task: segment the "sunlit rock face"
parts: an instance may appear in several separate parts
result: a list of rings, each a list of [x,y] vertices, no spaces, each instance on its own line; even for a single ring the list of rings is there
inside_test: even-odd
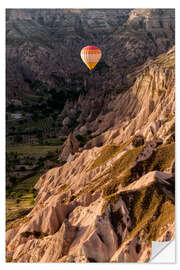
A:
[[[174,104],[174,92],[175,72],[174,67],[175,51],[173,46],[171,49],[155,58],[135,67],[128,74],[132,85],[121,93],[113,92],[103,99],[98,98],[96,104],[101,104],[102,110],[96,112],[96,117],[86,121],[86,111],[99,106],[94,106],[95,94],[94,90],[90,91],[86,98],[80,97],[74,105],[74,111],[81,106],[81,112],[79,121],[84,129],[91,130],[91,138],[80,150],[72,133],[64,144],[64,154],[67,158],[67,162],[63,165],[52,169],[40,177],[35,187],[38,193],[34,207],[28,215],[9,224],[6,238],[7,242],[7,261],[18,262],[148,262],[151,256],[151,241],[168,241],[174,239],[174,189],[175,185],[174,146],[175,141]],[[138,26],[137,13],[146,23],[143,29],[159,28],[158,18],[165,13],[159,14],[156,10],[151,13],[140,11],[128,11],[125,23],[129,28],[134,20]],[[73,16],[81,16],[86,12],[79,10]],[[157,21],[150,25],[151,16],[156,16]],[[65,107],[63,113],[70,111],[70,102]],[[21,19],[27,13],[18,13]],[[132,83],[132,75],[136,79]],[[76,126],[74,133],[79,130]],[[164,22],[165,27],[170,26]],[[74,157],[69,158],[69,153]],[[78,146],[74,150],[73,145]],[[66,13],[71,14],[72,10]],[[120,31],[119,27],[116,31]]]

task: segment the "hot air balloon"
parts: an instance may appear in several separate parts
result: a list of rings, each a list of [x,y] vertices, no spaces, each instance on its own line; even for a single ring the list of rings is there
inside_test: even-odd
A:
[[[96,65],[99,61],[101,57],[102,54],[100,49],[98,47],[94,46],[87,46],[83,48],[82,49],[80,54],[83,61],[90,70],[92,70]]]

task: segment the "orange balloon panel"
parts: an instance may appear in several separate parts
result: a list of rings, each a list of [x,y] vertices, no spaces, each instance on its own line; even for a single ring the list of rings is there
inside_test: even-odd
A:
[[[96,65],[99,61],[101,57],[102,54],[100,49],[98,47],[94,46],[88,46],[84,47],[81,51],[81,57],[83,61],[90,70],[92,70]]]

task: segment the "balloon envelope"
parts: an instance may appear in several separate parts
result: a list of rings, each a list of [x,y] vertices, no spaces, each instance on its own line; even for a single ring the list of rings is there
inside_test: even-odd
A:
[[[81,51],[81,57],[83,61],[90,70],[92,70],[96,65],[99,61],[101,57],[102,54],[100,49],[98,47],[94,46],[88,46],[84,47]]]

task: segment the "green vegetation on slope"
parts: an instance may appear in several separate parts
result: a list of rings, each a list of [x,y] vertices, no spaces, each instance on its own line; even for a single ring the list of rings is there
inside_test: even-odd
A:
[[[133,210],[130,212],[133,213],[133,226],[131,226],[130,233],[128,237],[129,238],[133,237],[138,232],[142,229],[145,229],[147,225],[148,239],[152,241],[153,240],[155,241],[159,237],[165,232],[167,224],[170,224],[174,222],[174,206],[172,201],[167,197],[165,193],[160,192],[158,186],[155,184],[145,189],[140,190],[140,194],[139,197],[134,205]]]
[[[143,145],[134,148],[126,151],[118,160],[114,161],[110,168],[109,168],[99,176],[95,178],[92,182],[87,184],[77,195],[78,196],[83,193],[88,192],[93,193],[99,190],[102,190],[105,199],[105,203],[103,208],[102,213],[104,213],[109,201],[114,200],[118,197],[117,188],[119,185],[126,186],[134,181],[138,179],[144,174],[154,170],[164,171],[171,166],[174,159],[174,143],[171,144],[161,145],[154,152],[149,159],[143,161],[139,161],[135,166],[134,163],[139,155],[143,150],[145,146]],[[100,166],[106,160],[108,160],[118,154],[122,147],[111,145],[107,145],[102,151],[99,157],[95,160],[93,164],[94,168],[99,165]],[[144,190],[140,196],[137,206],[137,212],[140,213],[138,206],[142,202],[145,210],[149,206],[152,194],[150,190]],[[138,199],[139,194],[136,194]],[[103,157],[103,152],[105,154]]]
[[[9,223],[17,219],[21,218],[25,216],[30,212],[31,208],[27,209],[20,208],[20,209],[9,212],[8,213],[6,218],[6,222]]]
[[[111,181],[109,181],[109,184],[104,187],[104,195],[105,197],[110,195],[116,192],[116,189],[118,185],[126,186],[131,178],[131,168],[133,164],[138,156],[142,151],[143,150],[143,146],[140,146],[133,149],[126,151],[119,159],[114,162],[110,170]]]
[[[119,153],[127,146],[130,144],[133,139],[134,138],[131,138],[124,143],[120,145],[116,145],[112,143],[112,144],[105,145],[96,160],[95,159],[89,170],[91,170],[96,168],[100,166],[104,163],[116,156]]]
[[[20,218],[13,220],[15,221],[9,222],[6,226],[6,231],[10,229],[14,229],[19,227],[20,225],[25,224],[30,221],[32,217],[30,217],[26,215],[22,217],[18,217]]]
[[[123,216],[120,210],[114,212],[114,206],[120,197],[125,203],[131,220],[131,224],[128,228],[129,233],[125,241],[128,241],[132,239],[142,230],[147,232],[146,236],[146,240],[154,241],[161,237],[167,229],[167,224],[172,224],[174,221],[174,205],[172,200],[170,200],[166,193],[161,191],[157,183],[155,183],[147,187],[136,190],[130,191],[125,191],[107,196],[104,204],[102,210],[103,215],[108,205],[110,205],[111,213],[111,220],[116,228],[119,222],[121,226],[125,226],[123,223]],[[116,220],[113,219],[116,218]]]
[[[174,143],[170,143],[172,144],[162,145],[160,145],[155,152],[151,155],[149,159],[142,161],[138,162],[136,166],[133,167],[131,171],[133,175],[134,174],[138,174],[139,178],[140,176],[141,178],[142,174],[155,170],[164,171],[171,166],[172,163],[175,157],[175,148]]]
[[[89,140],[93,138],[93,136],[91,136],[91,133],[90,130],[87,134],[81,135],[80,134],[76,135],[76,139],[78,140],[80,148],[81,147],[83,147]]]
[[[167,225],[167,224],[171,224],[174,222],[175,218],[175,209],[173,204],[172,201],[168,200],[169,201],[164,202],[160,210],[160,214],[156,220],[151,222],[150,225],[150,230],[149,235],[150,233],[150,238],[153,242],[154,241],[166,231]]]
[[[145,199],[144,194],[145,190],[141,190],[140,193],[139,197],[134,205],[134,206],[131,211],[131,214],[134,222],[133,223],[130,229],[130,234],[129,232],[128,238],[130,238],[134,237],[137,233],[143,229],[145,229],[157,211],[159,206],[160,206],[162,198],[163,197],[159,195],[155,189],[152,193],[152,194],[150,202],[147,208],[144,208],[143,205],[143,199]]]
[[[104,197],[106,200],[103,208],[102,213],[104,213],[109,201],[114,200],[119,195],[115,192],[117,191],[117,186],[120,185],[125,186],[140,178],[144,174],[154,170],[164,171],[171,166],[174,159],[174,143],[163,145],[159,146],[149,159],[142,161],[138,162],[135,166],[131,167],[138,156],[143,150],[144,146],[137,147],[128,151],[122,156],[114,162],[106,177],[102,179],[100,178],[98,185],[94,185],[93,190],[95,191],[96,188],[100,188],[103,189]],[[141,192],[141,194],[139,198],[136,206],[136,210],[138,214],[137,216],[140,216],[140,210],[139,206],[143,203],[145,208],[149,207],[150,202],[152,193],[149,191],[152,189],[148,189]],[[138,199],[139,194],[136,194]]]
[[[158,170],[163,171],[171,166],[173,159],[174,161],[175,155],[175,144],[173,143],[166,145],[161,145],[157,150],[157,152],[155,152],[155,156],[151,166],[149,166],[149,171],[156,170],[154,169]]]
[[[131,166],[138,156],[142,151],[144,147],[143,146],[139,146],[139,147],[134,148],[125,152],[120,158],[113,163],[111,170],[112,176],[117,176],[122,172],[127,169]]]
[[[21,235],[26,238],[27,238],[32,235],[36,238],[39,239],[41,239],[47,236],[47,234],[43,232],[36,231],[32,232],[27,231],[23,232],[22,231]]]
[[[89,183],[82,189],[81,190],[77,196],[85,192],[89,192],[94,193],[94,192],[99,190],[103,190],[103,194],[105,198],[108,198],[110,194],[111,195],[115,193],[116,191],[117,186],[120,184],[123,186],[127,185],[131,175],[131,168],[136,159],[143,149],[144,146],[140,146],[133,149],[129,150],[128,150],[117,160],[113,163],[111,167],[109,168],[102,174],[96,178],[90,183]],[[115,156],[114,153],[113,151],[113,155]]]

